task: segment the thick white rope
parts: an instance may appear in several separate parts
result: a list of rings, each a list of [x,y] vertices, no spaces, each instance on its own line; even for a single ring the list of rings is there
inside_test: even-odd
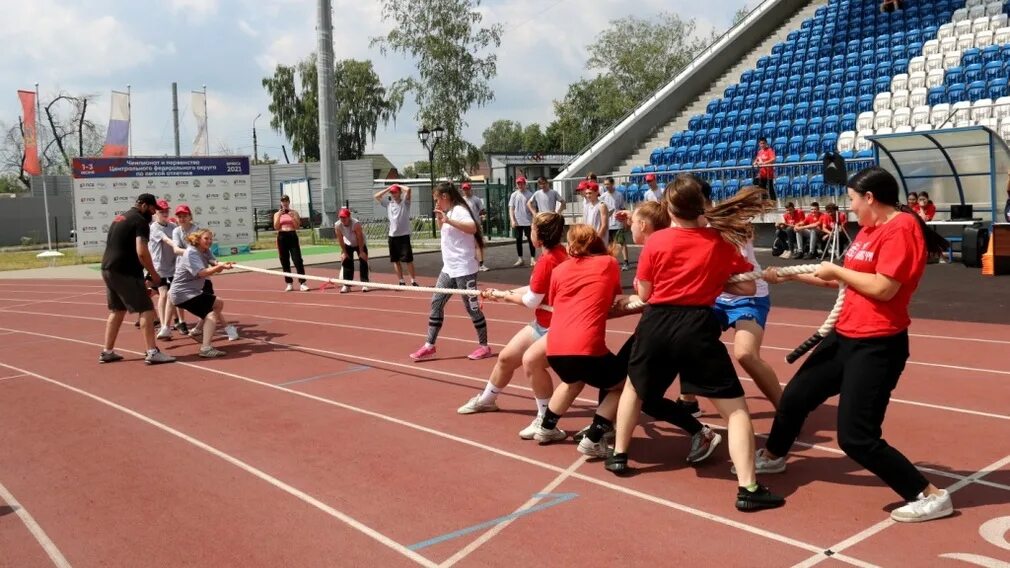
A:
[[[234,268],[258,273],[289,277],[295,279],[311,280],[335,285],[368,287],[369,289],[418,292],[442,294],[452,294],[468,296],[481,296],[481,291],[477,290],[399,285],[371,282],[367,282],[298,274],[249,266],[248,265],[234,264]]]

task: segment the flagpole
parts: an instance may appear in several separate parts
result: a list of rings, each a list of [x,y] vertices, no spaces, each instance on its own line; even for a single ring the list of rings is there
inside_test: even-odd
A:
[[[131,86],[130,84],[127,85],[128,105],[128,145],[127,156],[130,156],[132,153],[132,103]]]
[[[207,99],[207,86],[203,84],[204,104],[204,121],[205,125],[206,145],[206,150],[205,155],[210,156],[209,126],[208,108]]]
[[[40,157],[40,173],[42,178],[42,182],[45,222],[47,241],[47,251],[41,253],[36,257],[41,258],[61,256],[63,255],[57,251],[52,251],[52,241],[48,203],[48,196],[46,176],[44,165],[45,164],[44,151],[45,147],[42,140],[41,116],[40,101],[38,83],[35,83],[36,121],[35,127],[36,133],[36,143],[38,147],[42,148],[42,153]]]

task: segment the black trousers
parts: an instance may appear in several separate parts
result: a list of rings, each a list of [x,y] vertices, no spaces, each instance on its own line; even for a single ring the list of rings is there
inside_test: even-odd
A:
[[[287,273],[291,273],[291,261],[293,260],[295,268],[298,274],[304,275],[305,271],[297,233],[296,231],[279,231],[277,234],[277,246],[283,271]],[[285,282],[289,284],[293,283],[292,277],[285,277]],[[306,280],[300,278],[300,283],[305,284]]]
[[[773,455],[783,456],[788,453],[809,413],[834,395],[840,395],[838,405],[837,428],[840,448],[854,461],[879,477],[905,500],[914,500],[930,483],[907,458],[882,438],[882,426],[890,396],[898,381],[909,355],[909,342],[907,330],[895,335],[868,339],[845,338],[832,331],[816,348],[785,388],[766,446]]]
[[[524,234],[528,244],[531,260],[535,255],[535,249],[531,239],[531,226],[517,226],[513,228],[513,231],[516,244],[517,256],[522,259],[523,253],[522,245]]]
[[[367,255],[367,245],[361,245],[357,247],[349,246],[345,244],[342,251],[346,253],[346,257],[341,263],[341,279],[348,280],[353,280],[354,272],[354,259],[355,253],[358,255],[360,275],[360,281],[365,282],[369,282],[369,270],[367,260],[361,257],[362,254]]]

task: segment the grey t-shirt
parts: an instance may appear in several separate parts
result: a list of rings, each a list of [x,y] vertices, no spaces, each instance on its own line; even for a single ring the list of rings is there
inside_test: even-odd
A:
[[[148,242],[148,246],[154,266],[160,276],[167,276],[173,272],[176,260],[174,250],[172,246],[165,242],[166,237],[171,239],[173,232],[176,227],[173,223],[167,223],[163,225],[155,221],[150,224],[150,237]]]
[[[381,201],[381,205],[387,210],[387,215],[389,222],[389,237],[395,237],[402,236],[411,234],[410,210],[411,202],[409,198],[404,198],[398,203],[391,199]]]
[[[518,226],[530,226],[532,223],[532,215],[527,207],[527,203],[532,197],[532,192],[528,191],[521,192],[517,189],[510,195],[509,206],[514,213],[515,220]]]
[[[190,229],[186,230],[180,225],[173,230],[171,235],[173,241],[178,248],[185,249],[189,248],[190,245],[186,238],[191,233],[199,229],[199,226],[195,223],[191,223]]]
[[[533,206],[538,213],[543,212],[556,212],[558,203],[563,200],[560,194],[555,189],[550,189],[546,191],[539,190],[534,193],[532,197]]]
[[[602,215],[601,206],[605,206],[604,202],[601,200],[594,205],[585,200],[584,205],[584,218],[583,222],[591,227],[595,230],[599,229],[601,222],[607,222],[601,219]],[[609,243],[609,232],[604,232],[602,238],[605,244]]]
[[[604,191],[601,195],[600,200],[606,204],[611,213],[609,225],[609,230],[617,230],[623,228],[623,223],[621,223],[613,213],[624,208],[625,203],[624,196],[615,190],[612,194],[608,191]]]
[[[210,266],[212,258],[211,252],[202,253],[195,247],[189,247],[179,259],[176,265],[173,282],[170,291],[170,298],[173,304],[177,305],[200,295],[203,291],[207,279],[197,275],[200,271]]]

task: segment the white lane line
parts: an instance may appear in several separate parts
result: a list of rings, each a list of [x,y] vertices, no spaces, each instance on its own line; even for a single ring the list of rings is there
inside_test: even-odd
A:
[[[15,375],[3,376],[5,377],[0,377],[0,381],[3,381],[15,378],[23,377],[27,375],[21,374],[13,374]]]
[[[497,535],[515,521],[517,517],[513,518],[494,526],[473,541],[440,564],[438,568],[448,568],[461,561],[474,551]],[[536,494],[541,495],[549,494],[565,480],[569,478],[578,468],[588,460],[588,456],[581,456],[564,471],[556,477]],[[540,496],[535,496],[515,510],[512,514],[517,514],[535,506],[546,497]]]
[[[391,549],[424,566],[433,568],[438,565],[381,533],[308,494],[253,466],[204,442],[145,415],[89,392],[48,377],[2,362],[0,365],[46,382],[91,399],[133,417],[207,452],[279,489],[319,510],[328,514]]]
[[[841,552],[869,538],[898,523],[888,518],[836,544],[828,549],[835,553]],[[977,481],[1010,463],[1010,454],[985,467],[946,488],[948,492],[952,494]],[[796,564],[793,568],[808,568],[830,558],[836,558],[836,556],[828,556],[822,552],[814,555],[800,563]],[[940,520],[936,522],[944,522]]]
[[[49,557],[55,567],[62,568],[70,568],[71,565],[30,513],[22,506],[8,489],[0,482],[0,496],[14,511]]]
[[[426,433],[557,473],[563,473],[565,470],[557,466],[466,438],[387,415],[330,399],[276,385],[234,373],[200,365],[180,361],[173,364],[224,376],[322,403]],[[811,552],[821,552],[823,548],[764,529],[619,485],[575,472],[570,476],[581,480],[720,524]],[[16,331],[24,334],[42,336],[99,348],[101,344],[60,336],[7,328],[0,328],[0,330]],[[835,555],[834,559],[861,566],[865,565],[843,555]],[[140,352],[122,349],[122,352],[140,355]]]

